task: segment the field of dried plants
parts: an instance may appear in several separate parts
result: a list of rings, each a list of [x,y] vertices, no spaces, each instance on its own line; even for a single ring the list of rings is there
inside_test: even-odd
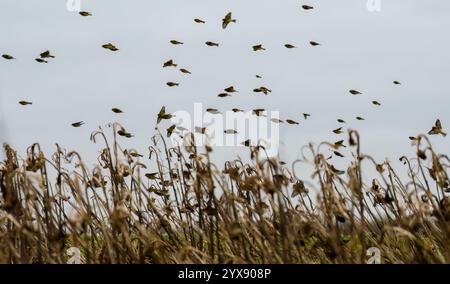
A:
[[[89,169],[77,152],[68,152],[59,146],[52,155],[45,155],[37,144],[31,146],[23,157],[8,145],[4,145],[6,159],[0,163],[0,263],[67,263],[69,247],[80,249],[82,263],[200,263],[366,263],[368,248],[378,248],[382,263],[450,263],[450,182],[447,174],[450,164],[449,157],[435,152],[426,134],[410,138],[418,156],[401,158],[405,168],[394,170],[388,162],[376,161],[370,156],[362,152],[358,132],[349,130],[345,141],[354,157],[346,169],[336,169],[321,150],[329,147],[336,148],[335,144],[325,142],[319,145],[304,146],[305,157],[287,165],[275,159],[267,159],[263,147],[247,147],[252,161],[232,160],[220,165],[210,162],[211,147],[197,147],[194,143],[181,147],[170,148],[161,134],[155,136],[146,153],[139,153],[135,150],[122,148],[115,136],[122,126],[114,124],[108,134],[100,130],[93,133],[91,138],[99,147],[98,166]],[[297,162],[309,164],[314,171],[300,174],[311,178],[307,181],[301,180],[295,170]],[[408,180],[401,180],[396,171],[407,171]],[[369,172],[376,172],[377,176],[366,179]],[[112,132],[114,138],[106,139]]]

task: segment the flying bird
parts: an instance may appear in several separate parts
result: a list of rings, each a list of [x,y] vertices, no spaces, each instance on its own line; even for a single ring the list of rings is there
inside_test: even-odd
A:
[[[128,138],[131,138],[135,135],[133,135],[125,130],[126,129],[121,128],[123,129],[118,130],[117,133],[118,134],[121,136]]]
[[[311,114],[305,113],[303,113],[304,119],[307,120],[309,116],[310,118]]]
[[[7,60],[9,60],[16,59],[14,57],[8,54],[3,54],[2,57]]]
[[[342,134],[343,133],[342,128],[343,127],[340,127],[338,128],[334,130],[333,129],[333,133],[338,134]]]
[[[19,101],[19,104],[24,106],[28,105],[32,105],[32,102],[28,101]]]
[[[230,13],[227,13],[225,17],[223,18],[222,23],[222,28],[225,29],[226,29],[229,24],[233,22],[234,23],[236,23],[236,19],[232,19],[232,12],[228,12]]]
[[[104,44],[101,46],[105,49],[107,49],[111,51],[118,51],[119,49],[114,45],[110,43],[106,43],[108,44]]]
[[[163,68],[168,67],[177,67],[177,63],[176,65],[172,59],[171,59],[167,61],[163,64]]]
[[[222,97],[220,98],[231,96],[230,94],[226,93],[222,93],[218,94],[218,97]]]
[[[313,46],[318,46],[322,44],[319,43],[314,41],[310,41],[310,45]]]
[[[302,8],[305,10],[311,10],[315,8],[312,6],[306,5],[302,5]]]
[[[157,116],[157,124],[158,124],[163,120],[171,119],[173,116],[172,114],[168,113],[166,113],[165,106],[162,106],[162,107],[159,112]]]
[[[233,87],[235,86],[231,86],[223,90],[226,92],[231,93],[237,92],[237,90]]]
[[[111,112],[118,113],[123,113],[123,111],[121,109],[117,108],[113,107],[115,108],[110,109],[113,111]]]
[[[257,116],[262,116],[265,111],[265,109],[256,109],[252,110],[252,113],[256,115]]]
[[[397,85],[401,85],[401,82],[397,81],[393,81],[394,84]]]
[[[206,111],[213,114],[218,114],[221,113],[217,110],[219,109],[211,108],[207,108]]]
[[[174,87],[179,86],[179,83],[173,82],[167,82],[166,85],[170,87]]]
[[[283,123],[283,121],[277,118],[272,118],[271,121],[275,123]]]
[[[85,123],[83,121],[79,121],[79,122],[72,123],[71,125],[76,128],[77,128],[83,125]]]
[[[80,11],[79,14],[84,17],[91,16],[93,15],[89,12],[85,11]]]
[[[299,125],[299,122],[289,119],[286,120],[286,121],[288,124]]]
[[[291,44],[285,44],[284,46],[289,49],[295,48],[297,47]]]
[[[446,138],[447,134],[447,133],[444,132],[442,126],[441,121],[438,119],[437,119],[434,126],[432,128],[428,133],[430,135],[437,135],[439,134]]]
[[[208,46],[210,46],[213,47],[211,46],[219,47],[219,43],[216,43],[211,41],[208,41],[204,43]]]
[[[226,134],[237,134],[238,132],[236,130],[232,129],[228,129],[223,132]]]
[[[377,101],[372,101],[372,104],[378,106],[382,106],[380,105],[382,104]]]
[[[358,95],[362,94],[362,93],[356,90],[353,90],[353,89],[349,91],[352,95]]]
[[[43,52],[40,54],[41,59],[42,58],[55,58],[55,56],[51,55],[50,51],[48,50]]]
[[[37,61],[39,63],[47,63],[49,62],[45,60],[40,58],[36,58],[35,61]]]
[[[167,136],[168,138],[172,135],[174,130],[175,130],[176,126],[175,124],[173,125],[168,128],[167,128],[166,132],[167,130]]]
[[[257,88],[253,90],[253,91],[257,93],[261,93],[261,92],[265,94],[265,95],[269,95],[267,94],[272,92],[273,91],[267,88],[262,86],[262,87]]]
[[[259,45],[255,45],[252,47],[253,51],[260,51],[267,50],[261,45],[263,44],[257,44]]]
[[[338,141],[334,143],[334,147],[338,149],[338,148],[345,147],[346,147],[344,144],[344,140],[339,140],[341,141]]]
[[[344,155],[337,151],[333,151],[334,154],[339,157],[343,158],[344,156]]]
[[[206,22],[204,20],[197,18],[196,19],[195,17],[194,22],[202,24],[205,24]]]
[[[180,71],[181,72],[185,74],[190,74],[192,73],[188,70],[183,68],[181,68]]]
[[[185,43],[175,40],[171,40],[170,43],[174,45],[182,45]]]
[[[252,140],[248,139],[244,141],[240,144],[246,147],[249,147],[251,145],[251,141]]]

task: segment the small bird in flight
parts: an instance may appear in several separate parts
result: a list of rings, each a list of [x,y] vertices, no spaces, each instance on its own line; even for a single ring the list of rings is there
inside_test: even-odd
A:
[[[285,44],[284,46],[289,49],[295,48],[297,47],[291,44]]]
[[[194,22],[202,24],[205,24],[206,22],[204,20],[197,18],[196,19],[195,17]]]
[[[182,45],[185,43],[175,40],[171,40],[170,43],[174,45]]]
[[[224,98],[222,97],[227,97],[232,96],[230,94],[226,93],[222,93],[218,94],[218,96],[219,97]]]
[[[40,54],[41,59],[42,58],[55,58],[55,56],[51,55],[50,51],[48,50],[45,51]]]
[[[259,117],[260,116],[262,116],[264,114],[265,110],[266,109],[255,109],[251,111],[253,112],[252,113]]]
[[[343,127],[340,127],[338,128],[334,130],[333,129],[333,133],[338,134],[342,134],[343,133],[342,128]]]
[[[176,127],[175,123],[174,125],[173,125],[168,128],[167,129],[167,137],[169,138],[172,134]]]
[[[3,54],[2,57],[7,60],[9,60],[16,59],[14,57],[8,54]]]
[[[212,46],[216,47],[219,47],[219,43],[217,43],[210,41],[208,41],[204,43],[208,46],[214,47]]]
[[[36,58],[35,61],[37,61],[39,63],[47,63],[49,62],[41,58]]]
[[[356,90],[353,90],[353,89],[349,91],[352,95],[358,95],[362,94],[362,93]]]
[[[118,113],[123,113],[123,111],[121,109],[117,108],[113,107],[115,108],[110,109],[113,111],[111,112]]]
[[[118,134],[121,136],[128,138],[133,138],[131,137],[135,136],[125,130],[126,129],[122,128],[121,129],[117,131],[117,135]]]
[[[188,70],[184,68],[181,68],[180,71],[181,72],[185,74],[190,74],[192,73]]]
[[[71,125],[76,128],[77,128],[83,125],[85,123],[83,121],[79,121],[79,122],[72,123]]]
[[[19,101],[19,104],[24,106],[28,105],[32,105],[32,102],[26,101]]]
[[[173,87],[179,86],[179,83],[173,82],[167,82],[166,84],[168,85],[166,86]]]
[[[114,45],[110,43],[108,43],[101,46],[105,49],[107,49],[111,51],[118,51],[119,49]]]
[[[322,44],[319,43],[314,41],[310,41],[310,45],[314,46],[318,46]]]
[[[259,45],[255,45],[252,47],[253,51],[260,51],[267,50],[261,45],[263,44],[257,44]]]
[[[261,92],[265,94],[265,95],[269,95],[267,94],[272,92],[273,91],[263,86],[260,87],[253,90],[253,91],[257,93],[261,93]]]
[[[207,108],[206,111],[212,114],[218,114],[221,112],[217,109],[213,108]]]
[[[229,24],[233,22],[234,23],[236,23],[236,19],[232,19],[232,12],[228,12],[230,13],[227,13],[225,17],[223,18],[222,23],[222,28],[225,29],[226,29]]]
[[[79,14],[84,17],[91,16],[93,15],[89,12],[85,11],[80,11]]]
[[[428,133],[430,135],[437,135],[439,134],[446,138],[447,134],[447,133],[444,132],[442,126],[441,121],[438,119],[437,119],[434,126],[432,128]]]
[[[380,105],[382,104],[377,101],[372,101],[372,104],[378,106],[382,106]]]
[[[238,132],[236,130],[232,129],[228,129],[224,131],[224,133],[229,134],[237,134]]]
[[[162,107],[159,112],[157,118],[157,124],[158,124],[163,120],[171,119],[173,116],[172,114],[168,113],[166,113],[165,106],[162,106]]]
[[[310,10],[314,9],[314,7],[307,5],[302,5],[302,8],[305,10]]]
[[[166,67],[177,67],[177,64],[174,63],[172,59],[171,59],[167,61],[163,64],[164,69]]]
[[[231,86],[224,89],[225,92],[230,93],[239,92],[233,87],[235,86]]]

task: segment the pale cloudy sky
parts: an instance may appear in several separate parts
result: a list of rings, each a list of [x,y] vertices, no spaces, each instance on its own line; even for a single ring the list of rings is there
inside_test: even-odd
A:
[[[264,108],[279,111],[282,119],[289,118],[302,121],[300,126],[282,125],[280,131],[282,144],[281,158],[289,161],[298,155],[300,147],[310,141],[339,140],[331,131],[339,126],[335,118],[345,118],[348,127],[360,130],[363,138],[363,150],[380,159],[396,160],[400,155],[413,153],[407,136],[427,132],[438,117],[450,130],[450,85],[448,81],[450,73],[450,2],[443,0],[381,0],[381,12],[368,12],[365,0],[216,0],[82,0],[82,9],[92,12],[95,16],[86,18],[67,10],[65,0],[1,0],[0,5],[0,52],[14,55],[18,59],[13,61],[0,60],[0,136],[22,152],[30,143],[39,142],[47,152],[53,150],[55,141],[68,149],[77,149],[91,161],[99,148],[89,141],[90,133],[99,126],[115,121],[123,123],[136,137],[125,143],[144,152],[154,131],[155,117],[161,106],[166,105],[169,111],[183,110],[192,111],[195,102],[223,110],[239,107],[245,109]],[[193,73],[187,77],[175,69],[162,70],[162,63],[171,58]],[[48,64],[39,64],[33,60],[41,52],[48,49],[57,57]],[[232,84],[239,90],[239,94],[223,100],[216,95]],[[450,150],[449,138],[432,137],[436,147],[443,152]],[[222,31],[221,19],[230,10],[238,21]],[[254,94],[251,90],[262,85],[274,90],[269,96]],[[121,49],[116,54],[103,49],[101,45],[109,42],[116,44]],[[254,53],[250,47],[260,43],[268,49],[264,52]],[[243,153],[233,148],[221,152],[228,157]],[[81,129],[71,128],[70,123],[81,120],[87,122]],[[204,45],[207,40],[220,42],[220,48],[211,48]],[[350,88],[364,92],[363,96],[353,97],[347,92]],[[22,99],[33,101],[33,106],[24,107],[16,103]],[[109,110],[116,105],[127,113],[115,115]],[[172,38],[185,42],[184,46],[173,46],[168,43]],[[316,9],[306,12],[301,9],[302,4],[312,4]],[[166,81],[181,82],[178,88],[167,88]],[[195,24],[192,19],[199,17],[207,21],[205,25]],[[300,117],[304,111],[313,116],[306,122]],[[323,45],[313,48],[307,44],[311,39]],[[284,49],[285,42],[297,45],[297,49]],[[383,105],[377,108],[371,104],[372,99],[380,101]],[[354,116],[364,116],[366,121],[356,121]],[[392,85],[393,80],[402,81],[402,86]],[[264,79],[256,79],[254,74],[261,74]]]

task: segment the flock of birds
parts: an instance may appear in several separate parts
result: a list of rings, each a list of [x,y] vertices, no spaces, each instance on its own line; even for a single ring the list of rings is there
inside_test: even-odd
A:
[[[34,61],[43,64],[47,64],[51,59],[55,58],[48,49],[37,56]],[[441,122],[438,118],[434,125],[428,133],[430,135],[441,135],[445,137],[447,135],[443,130]],[[225,29],[231,24],[235,24],[237,21],[229,11],[222,20],[222,28]],[[163,106],[157,116],[157,125],[163,120],[171,119],[173,115],[167,112],[164,106]],[[228,97],[239,91],[233,86],[228,86],[217,96],[221,98]],[[271,118],[272,123],[285,123],[298,126],[299,122],[292,119],[281,120],[277,118]],[[170,137],[177,129],[179,134],[186,130],[180,126],[172,125],[167,130],[167,136]],[[261,86],[252,90],[256,93],[261,93],[265,95],[271,94],[272,90],[265,86]],[[120,51],[118,47],[111,43],[102,44],[102,48],[114,52]],[[163,63],[162,68],[177,67],[177,65],[172,58]],[[118,131],[119,136],[130,138],[134,136],[123,128]],[[254,52],[264,51],[267,49],[261,44],[257,44],[251,47]],[[257,116],[264,116],[266,109],[255,109],[251,112]],[[15,56],[8,54],[3,54],[2,58],[6,60],[15,60]],[[350,89],[349,93],[354,96],[363,95],[361,91]],[[196,127],[195,130],[198,133],[205,134],[207,127]],[[219,43],[210,41],[204,43],[210,47],[219,47]],[[344,132],[342,126],[331,131],[336,134],[341,134]],[[345,147],[343,140],[335,142],[335,148]],[[314,10],[314,7],[309,5],[302,5],[302,9],[306,11]],[[214,114],[220,113],[218,109],[213,108],[209,108],[205,111]],[[71,124],[72,127],[81,127],[85,121],[79,121]],[[170,44],[175,45],[183,45],[184,42],[176,40],[170,40]],[[180,84],[176,82],[166,82],[167,87],[176,87]],[[81,11],[79,15],[86,17],[92,16],[91,12]],[[195,17],[194,22],[198,24],[206,24],[206,21]],[[21,100],[19,104],[24,106],[31,105],[33,102]],[[227,134],[237,134],[237,131],[233,129],[228,129],[224,131]],[[183,68],[179,68],[180,72],[187,74],[191,74],[190,70]],[[283,46],[288,49],[293,49],[297,46],[287,43]],[[322,45],[314,41],[309,41],[310,46],[315,47]],[[120,108],[112,108],[112,112],[117,113],[124,113]],[[381,106],[380,102],[374,100],[372,103],[375,106]],[[233,108],[232,112],[243,112],[244,110]],[[246,140],[242,144],[246,146],[250,146],[250,141]],[[302,113],[305,120],[311,115],[307,113]],[[336,121],[342,124],[346,123],[342,118]],[[335,155],[342,157],[344,156],[335,150]],[[396,85],[401,85],[400,81],[392,81]],[[357,116],[356,120],[364,120],[364,118]],[[263,78],[259,75],[256,75],[256,78]],[[414,141],[414,136],[409,138]]]

